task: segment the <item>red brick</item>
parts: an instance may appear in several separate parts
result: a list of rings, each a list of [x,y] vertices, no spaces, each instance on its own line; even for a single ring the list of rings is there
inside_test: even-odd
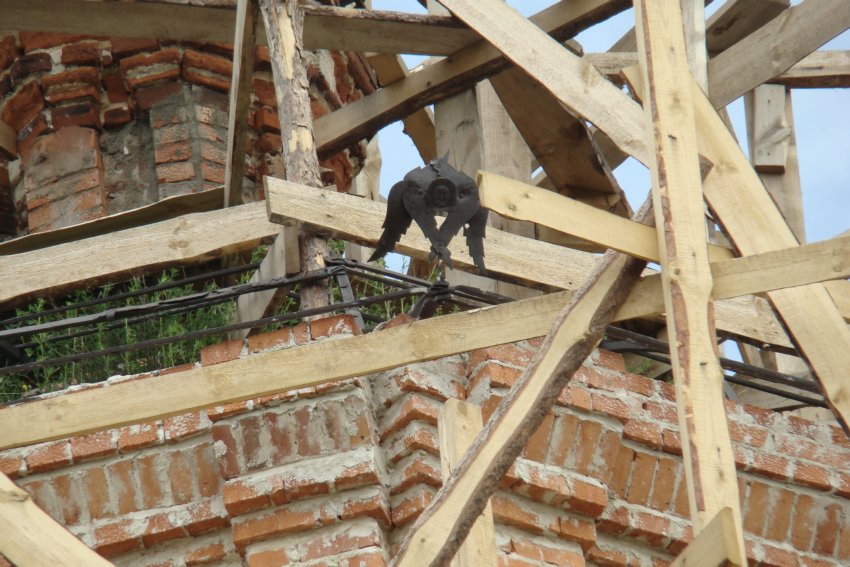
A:
[[[233,516],[242,515],[271,505],[269,495],[258,491],[255,486],[236,479],[235,481],[226,483],[222,490],[222,497],[227,511]]]
[[[846,560],[850,559],[850,522],[845,517],[845,522],[841,532],[840,539],[838,543],[837,557],[841,560]]]
[[[44,109],[44,101],[41,89],[37,81],[31,81],[23,86],[5,102],[0,118],[10,126],[17,132],[21,130]]]
[[[229,525],[229,519],[225,513],[213,510],[212,501],[205,501],[191,506],[187,509],[188,517],[184,526],[190,535],[195,536],[225,527]]]
[[[13,456],[11,457],[0,457],[0,472],[12,479],[18,478],[19,477],[24,465],[24,459],[20,456]]]
[[[135,463],[139,485],[142,505],[145,509],[149,509],[161,506],[168,503],[163,488],[163,482],[166,482],[167,473],[165,465],[167,457],[162,453],[155,453],[136,458]]]
[[[247,563],[248,567],[281,567],[290,564],[284,551],[277,549],[270,549],[262,551],[251,553],[247,556]]]
[[[782,488],[773,488],[774,497],[765,532],[765,537],[777,541],[785,541],[791,516],[791,512],[795,497],[792,491]]]
[[[182,87],[179,82],[165,82],[141,88],[138,88],[135,93],[135,99],[141,109],[147,110],[155,106],[159,103],[178,93]]]
[[[12,80],[19,83],[25,78],[36,73],[49,72],[52,68],[52,61],[50,55],[46,53],[32,53],[19,58],[14,63],[10,71],[10,76]]]
[[[765,567],[796,567],[800,565],[798,556],[791,552],[786,550],[768,545],[763,545],[762,548],[764,553],[764,557],[759,565]]]
[[[791,543],[797,549],[801,551],[808,551],[811,544],[815,526],[815,519],[813,516],[814,501],[809,495],[802,494],[798,496],[793,518],[793,524],[791,532]]]
[[[660,514],[652,514],[638,510],[635,510],[632,515],[633,523],[631,531],[631,536],[646,542],[655,547],[662,547],[667,539],[670,531],[671,522],[669,518]]]
[[[842,506],[835,504],[831,504],[825,508],[816,529],[815,544],[814,542],[813,551],[821,555],[832,556],[835,551],[837,543],[839,531],[841,527]]]
[[[241,468],[239,464],[238,451],[235,438],[233,434],[233,427],[227,423],[213,425],[211,429],[212,437],[216,444],[221,443],[224,447],[224,452],[223,456],[219,456],[219,464],[222,476],[225,480],[238,476],[241,472]]]
[[[53,485],[56,496],[56,500],[61,508],[62,514],[62,523],[65,525],[74,525],[80,522],[83,506],[83,499],[85,495],[80,483],[81,475],[58,475],[53,478]]]
[[[118,106],[104,110],[103,115],[103,124],[105,128],[115,128],[131,122],[133,119],[133,114],[132,110],[125,106]]]
[[[155,163],[157,164],[188,161],[192,158],[193,152],[190,141],[186,140],[173,143],[163,144],[155,146]]]
[[[682,452],[681,438],[678,432],[673,430],[665,429],[662,433],[662,450],[668,453],[681,456]]]
[[[55,89],[44,96],[45,100],[52,105],[56,105],[64,102],[76,100],[81,100],[85,101],[87,99],[93,103],[99,100],[100,93],[95,87],[88,85],[67,85],[68,88]]]
[[[626,402],[616,397],[598,392],[592,392],[592,410],[596,413],[600,413],[608,415],[615,418],[624,423],[630,420],[634,413]]]
[[[330,113],[331,110],[328,104],[324,101],[319,101],[311,98],[310,102],[311,110],[311,115],[314,120],[319,118],[325,115]]]
[[[167,442],[174,442],[195,436],[208,431],[210,424],[204,412],[192,412],[192,413],[171,417],[164,419],[162,425],[164,432],[164,437]]]
[[[602,425],[594,421],[582,421],[581,427],[574,457],[574,465],[573,469],[580,474],[590,475],[592,471],[596,469],[595,460],[596,454],[603,431]]]
[[[353,316],[348,314],[326,317],[309,322],[309,332],[312,340],[342,335],[359,335],[361,332]]]
[[[97,63],[100,57],[100,47],[97,41],[86,40],[66,46],[62,49],[61,60],[62,65],[74,65],[93,64]]]
[[[576,434],[579,422],[576,416],[569,414],[558,414],[553,425],[553,433],[547,462],[562,467],[566,465],[570,452],[576,441]]]
[[[103,431],[79,437],[71,438],[71,452],[73,460],[77,462],[88,459],[96,458],[117,453],[117,446],[113,439],[113,435],[111,431]]]
[[[789,460],[778,455],[762,452],[756,452],[754,458],[753,463],[749,470],[755,473],[768,478],[783,480],[790,480],[791,476],[789,473],[790,465]]]
[[[194,180],[196,175],[194,167],[191,162],[182,162],[178,163],[170,163],[157,166],[157,175],[159,184],[174,183],[185,181],[189,181]],[[203,355],[204,350],[220,345],[211,345],[211,347],[205,347],[201,354]]]
[[[559,518],[559,538],[567,540],[577,542],[582,548],[586,552],[595,545],[596,539],[596,526],[592,521],[576,518]]]
[[[662,438],[662,432],[658,424],[653,422],[633,419],[626,423],[623,432],[623,438],[635,441],[645,445],[653,449],[661,449],[663,445]]]
[[[218,184],[223,184],[225,180],[225,166],[218,164],[205,161],[201,163],[201,174],[204,180]]]
[[[679,482],[679,486],[674,504],[674,512],[683,517],[689,517],[690,513],[690,506],[687,487],[687,483],[683,477]]]
[[[202,53],[188,48],[184,53],[184,57],[183,61],[185,67],[193,67],[206,70],[221,75],[228,77],[232,74],[232,59],[214,55],[209,53]]]
[[[224,559],[227,553],[225,546],[221,543],[217,542],[190,550],[184,556],[184,561],[187,567],[193,567],[199,565],[206,565]]]
[[[150,547],[163,542],[168,541],[186,536],[186,530],[181,526],[172,524],[167,514],[161,513],[146,518],[145,528],[141,538],[146,547]]]
[[[545,520],[541,518],[535,513],[522,508],[516,500],[503,497],[495,494],[491,499],[494,518],[497,521],[507,525],[515,527],[534,534],[542,534],[545,530]]]
[[[469,353],[469,367],[473,369],[477,367],[480,363],[493,360],[510,364],[520,368],[524,368],[530,363],[534,353],[512,344],[504,344],[473,351]]]
[[[119,514],[124,515],[135,511],[139,508],[136,504],[136,490],[135,483],[133,479],[133,460],[122,460],[111,464],[107,468],[107,475],[113,490],[113,507]]]
[[[554,415],[550,412],[544,418],[540,425],[529,438],[524,451],[524,455],[527,459],[539,462],[545,462],[554,420]]]
[[[768,507],[770,487],[764,483],[753,481],[750,484],[750,489],[746,504],[746,512],[743,519],[743,525],[745,530],[755,535],[761,536],[764,532],[766,518],[770,507]]]
[[[601,486],[585,481],[579,478],[573,478],[570,483],[571,487],[571,494],[567,501],[568,508],[576,512],[594,517],[598,517],[603,513],[609,502],[606,489]]]
[[[201,365],[206,366],[237,359],[239,358],[244,342],[240,339],[234,339],[206,347],[201,352]]]
[[[169,48],[149,54],[140,54],[131,56],[121,60],[120,65],[126,81],[132,89],[158,81],[175,79],[180,76],[180,53],[177,49]]]
[[[18,50],[16,45],[14,36],[8,35],[1,39],[0,40],[0,71],[7,69],[14,61],[18,55]]]
[[[594,546],[587,553],[587,559],[602,567],[628,567],[632,565],[630,556],[623,551],[602,549],[598,547]]]
[[[350,497],[343,503],[341,513],[338,505],[334,504],[323,506],[320,513],[323,524],[327,525],[340,519],[344,521],[366,517],[375,519],[383,529],[389,529],[391,525],[389,508],[383,493],[376,489],[371,495]]]
[[[159,439],[158,423],[150,422],[123,427],[118,430],[118,446],[122,452],[136,450],[156,444]]]
[[[794,481],[801,485],[808,486],[821,490],[827,491],[831,489],[831,484],[828,471],[824,468],[816,465],[807,464],[802,462],[797,462],[794,474]]]
[[[54,128],[57,129],[70,126],[76,126],[98,128],[102,126],[100,115],[99,105],[92,103],[82,103],[54,108],[51,112],[51,116]]]
[[[72,463],[70,448],[70,444],[66,441],[60,441],[44,445],[33,451],[26,456],[26,463],[29,473],[44,472],[60,468],[68,465]]]
[[[132,530],[133,520],[124,520],[118,522],[99,527],[94,529],[95,547],[95,551],[107,558],[108,557],[142,548],[142,542],[140,537],[132,535],[131,528]]]
[[[180,451],[174,451],[168,454],[170,458],[170,464],[168,470],[168,475],[170,483],[172,496],[176,504],[184,504],[192,501],[194,497],[193,482],[194,473],[188,458],[184,452]]]
[[[22,48],[27,52],[38,49],[44,49],[78,41],[86,36],[41,32],[28,32],[20,31],[19,38]]]
[[[233,541],[237,549],[243,551],[249,544],[275,536],[305,531],[319,527],[318,519],[314,511],[297,511],[289,509],[280,509],[270,514],[259,517],[254,517],[248,520],[234,524],[232,530]]]
[[[434,497],[432,491],[421,488],[412,490],[408,496],[394,503],[391,513],[392,524],[396,529],[413,522],[428,505]]]
[[[159,47],[159,42],[155,39],[149,39],[115,37],[111,38],[111,50],[114,57],[119,59],[144,51],[156,51]]]
[[[662,457],[658,459],[658,466],[654,484],[650,501],[650,505],[654,508],[663,511],[669,510],[673,497],[675,488],[675,484],[679,475],[680,467],[679,463],[672,459]]]
[[[634,460],[630,484],[626,495],[626,499],[629,503],[643,505],[647,504],[649,494],[655,474],[655,469],[657,460],[653,455],[646,453],[637,453]]]
[[[228,76],[224,76],[184,66],[182,73],[183,78],[188,82],[195,84],[225,93],[229,92],[231,84],[231,80]]]
[[[413,421],[422,421],[430,424],[436,426],[439,412],[439,408],[437,404],[424,396],[414,395],[407,395],[403,400],[399,409],[388,423],[383,424],[381,434],[381,440],[385,439],[391,435],[399,431]]]
[[[263,132],[280,133],[280,123],[278,115],[276,111],[267,107],[261,107],[254,113],[253,118],[254,128]]]

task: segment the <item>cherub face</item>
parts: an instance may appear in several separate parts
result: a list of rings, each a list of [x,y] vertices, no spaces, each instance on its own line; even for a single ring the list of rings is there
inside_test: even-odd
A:
[[[430,184],[426,198],[428,204],[431,208],[442,210],[454,206],[456,202],[456,190],[452,182],[444,178],[438,178]]]

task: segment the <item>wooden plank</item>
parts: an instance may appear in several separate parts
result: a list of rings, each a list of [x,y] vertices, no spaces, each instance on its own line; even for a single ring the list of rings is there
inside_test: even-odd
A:
[[[760,85],[748,94],[746,98],[748,135],[751,161],[757,172],[768,173],[784,173],[788,156],[790,139],[792,135],[792,130],[786,118],[786,87],[779,85]]]
[[[436,135],[433,115],[429,108],[421,108],[403,118],[404,131],[413,141],[422,159],[426,163],[438,157],[436,149]],[[391,54],[380,54],[367,57],[372,66],[382,86],[388,86],[408,76],[409,72],[405,63],[399,55]]]
[[[793,66],[787,71],[773,78],[769,82],[776,83],[795,88],[850,88],[850,50],[843,51],[815,51]]]
[[[454,0],[440,0],[452,13],[466,23],[538,82],[576,115],[586,118],[593,116],[592,121],[596,127],[605,132],[620,149],[630,154],[646,156],[648,152],[644,137],[631,135],[642,127],[642,114],[636,105],[624,106],[616,105],[625,94],[605,79],[592,65],[572,53],[508,5],[492,1]]]
[[[704,527],[678,556],[671,562],[671,567],[702,567],[741,566],[746,565],[746,559],[735,544],[736,532],[733,511],[729,508],[723,508]]]
[[[557,397],[598,342],[618,305],[624,300],[645,265],[642,261],[614,252],[607,252],[587,281],[558,315],[543,343],[540,354],[531,362],[510,392],[499,405],[467,453],[429,505],[418,518],[405,538],[391,564],[395,567],[444,564],[451,558],[488,501],[501,479],[526,445],[528,439],[546,416]],[[649,207],[644,207],[638,216],[647,217]]]
[[[323,6],[310,6],[306,14],[304,33],[305,49],[323,49],[348,51],[390,53],[397,54],[450,55],[480,40],[476,34],[451,17]]]
[[[487,172],[479,172],[477,179],[482,206],[509,217],[534,222],[551,228],[648,261],[660,262],[655,229],[537,187]],[[732,258],[732,251],[718,246],[708,246],[711,261]]]
[[[704,90],[708,91],[707,63],[708,57],[706,45],[706,31],[705,4],[703,0],[680,0],[684,33],[685,46],[690,73]]]
[[[736,536],[732,543],[740,554],[745,554],[735,462],[725,414],[722,370],[719,361],[710,296],[713,284],[709,266],[696,130],[691,99],[691,83],[700,87],[689,71],[681,9],[677,0],[635,0],[635,11],[638,48],[646,86],[644,102],[648,137],[654,141],[655,151],[651,166],[653,184],[652,192],[662,270],[661,274],[668,332],[671,344],[675,341],[676,347],[670,351],[691,518],[695,535],[724,507],[732,509]]]
[[[0,243],[0,255],[17,254],[46,247],[145,225],[192,213],[212,211],[221,208],[223,189],[219,187],[206,191],[169,197],[152,204],[90,221],[50,231],[28,235]]]
[[[443,482],[447,481],[450,475],[469,448],[483,427],[482,413],[480,406],[456,399],[450,397],[441,407],[438,419],[438,426]],[[469,534],[452,560],[451,567],[473,567],[496,564],[495,531],[491,506],[489,501],[483,511],[470,530]]]
[[[343,194],[312,190],[273,178],[266,178],[265,185],[269,215],[277,221],[302,223],[312,230],[367,246],[375,246],[386,211],[385,205]],[[508,234],[494,229],[488,231],[485,243],[486,260],[489,271],[507,279],[546,290],[561,289],[575,290],[591,271],[597,257],[592,255]],[[716,302],[715,306],[718,329],[734,335],[741,335],[764,343],[792,346],[766,302],[756,297]],[[397,251],[417,259],[427,259],[431,245],[418,229],[412,228],[400,240]],[[636,297],[628,301],[618,313],[617,320],[663,313],[663,304],[654,307],[648,297]],[[476,270],[462,242],[453,242],[450,247],[455,268]],[[648,296],[661,299],[657,290],[649,292]]]
[[[520,301],[421,321],[407,325],[340,340],[316,342],[284,350],[262,353],[231,361],[172,374],[110,384],[105,387],[45,398],[0,408],[0,450],[168,417],[232,402],[246,400],[282,391],[317,385],[356,376],[362,376],[404,365],[485,347],[544,335],[570,296],[568,291]]]
[[[476,82],[506,68],[509,64],[496,49],[484,42],[478,42],[443,60],[427,66],[406,78],[324,116],[315,121],[316,144],[321,156],[330,155],[356,141],[373,134],[382,127],[402,118],[414,111],[466,89]],[[629,7],[629,0],[583,0],[576,2],[562,0],[529,18],[544,31],[558,38],[569,37]]]
[[[245,166],[247,125],[251,99],[253,70],[255,54],[257,14],[256,0],[238,0],[235,29],[232,82],[229,95],[229,116],[224,195],[224,207],[243,203],[242,189]]]
[[[306,72],[301,56],[302,50],[303,10],[297,3],[290,0],[259,0],[268,39],[272,70],[281,128],[282,154],[286,178],[294,182],[313,187],[322,187],[319,164],[313,134],[313,124]],[[328,251],[327,239],[303,232],[298,235],[300,268],[306,272],[323,268]],[[329,281],[321,280],[311,284],[302,284],[299,289],[301,309],[322,307],[331,303]]]
[[[5,157],[12,160],[17,159],[18,155],[17,146],[17,133],[5,122],[0,119],[0,155],[5,155]]]
[[[776,17],[789,7],[791,0],[734,0],[723,3],[706,21],[706,49],[712,57],[739,42],[756,30]]]
[[[594,196],[591,202],[607,210],[613,209],[620,216],[629,217],[632,211],[620,187],[608,166],[600,159],[584,121],[576,118],[536,82],[518,68],[512,68],[492,77],[491,82],[506,110],[558,193],[572,196],[578,199]],[[528,108],[534,108],[535,112],[528,112]]]
[[[741,151],[704,95],[698,93],[694,96],[698,129],[701,133],[700,141],[706,146],[709,157],[714,164],[723,163],[722,174],[717,174],[717,168],[713,169],[704,183],[704,193],[707,201],[717,214],[738,249],[744,256],[794,246],[798,242]],[[846,384],[844,372],[850,365],[850,330],[838,312],[833,301],[821,283],[769,292],[768,297],[783,319],[799,347],[815,371],[826,398],[842,425],[846,428],[850,414],[850,388]],[[736,191],[729,191],[727,187],[735,187]]]
[[[0,540],[0,552],[17,567],[34,567],[50,565],[83,565],[97,567],[105,567],[114,565],[94,552],[38,507],[27,492],[17,486],[4,474],[0,472],[0,532],[3,536]]]
[[[279,232],[280,227],[267,219],[263,203],[259,202],[206,213],[194,213],[145,226],[131,228],[23,253],[0,256],[0,302],[20,301],[41,295],[46,296],[75,288],[96,285],[110,281],[117,281],[134,273],[171,266],[206,261],[252,248]],[[98,262],[92,262],[92,250],[98,250]]]
[[[825,43],[850,27],[850,10],[847,10],[846,0],[806,0],[800,4],[791,8],[709,62],[710,99],[715,108],[723,107],[754,87],[783,73]]]
[[[231,6],[226,7],[150,2],[129,2],[117,4],[109,1],[69,0],[6,0],[0,4],[0,21],[7,22],[16,30],[49,32],[114,37],[150,37],[169,40],[195,42],[232,43],[237,11]],[[333,49],[390,53],[412,53],[448,55],[479,40],[476,35],[454,19],[403,13],[307,5],[305,9],[305,49]],[[257,43],[264,46],[267,42],[264,30],[259,29]],[[62,18],[55,18],[56,13],[64,14]]]

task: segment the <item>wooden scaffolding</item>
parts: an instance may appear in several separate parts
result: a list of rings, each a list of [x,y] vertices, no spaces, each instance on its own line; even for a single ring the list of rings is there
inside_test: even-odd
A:
[[[393,565],[442,565],[454,557],[498,483],[578,367],[597,345],[609,322],[666,315],[694,538],[675,565],[746,564],[734,459],[726,422],[716,330],[745,344],[795,349],[811,365],[824,398],[845,430],[850,422],[850,282],[850,235],[803,246],[795,235],[793,202],[800,178],[788,158],[794,144],[787,88],[850,86],[850,56],[816,49],[850,27],[847,0],[806,0],[792,8],[787,0],[728,0],[707,22],[701,0],[634,0],[635,28],[606,53],[582,54],[570,37],[633,5],[630,0],[563,0],[526,19],[500,0],[440,0],[428,16],[321,6],[289,0],[238,0],[237,9],[144,3],[91,2],[79,0],[15,0],[0,4],[0,19],[16,29],[234,43],[226,182],[221,205],[177,198],[186,215],[161,222],[164,205],[9,243],[0,259],[0,302],[11,302],[116,278],[141,269],[251,248],[262,238],[277,238],[257,277],[277,277],[294,264],[303,272],[322,268],[328,235],[366,246],[376,243],[386,207],[376,202],[321,189],[318,160],[402,119],[424,160],[436,157],[441,134],[426,106],[466,91],[485,79],[546,175],[536,186],[519,181],[494,165],[500,157],[483,159],[477,177],[483,205],[511,221],[490,230],[486,241],[488,269],[500,279],[552,292],[490,308],[456,314],[337,341],[317,343],[184,372],[180,381],[156,377],[0,409],[0,450],[177,415],[198,409],[352,377],[492,345],[546,335],[540,354],[473,440],[451,435],[466,410],[447,407],[446,482],[393,558]],[[266,203],[240,203],[251,76],[256,43],[269,46],[280,118],[287,179],[265,179]],[[2,551],[12,560],[37,554],[39,564],[108,564],[45,515],[7,477],[0,477],[0,530],[17,543]],[[311,117],[301,50],[320,48],[368,52],[382,88],[315,121]],[[652,170],[652,197],[634,213],[610,172],[629,155]],[[729,128],[724,107],[744,94],[749,102],[751,157],[744,155]],[[410,230],[397,249],[416,259],[426,259],[431,246],[418,230]],[[272,294],[239,306],[240,316],[249,321],[268,306]],[[398,58],[402,52],[438,57],[413,73]],[[321,306],[328,293],[319,284],[301,291],[308,307]],[[465,250],[455,243],[451,252],[459,269],[474,268]],[[89,251],[108,240],[109,258],[92,264]],[[0,123],[0,146],[13,155],[15,140]],[[727,238],[708,242],[707,217]],[[475,532],[476,548],[486,548],[487,526]],[[660,273],[643,273],[647,262],[659,263]],[[302,229],[294,259],[293,225]],[[284,380],[268,369],[289,368]],[[177,236],[186,246],[167,246]],[[549,242],[527,237],[547,233]]]

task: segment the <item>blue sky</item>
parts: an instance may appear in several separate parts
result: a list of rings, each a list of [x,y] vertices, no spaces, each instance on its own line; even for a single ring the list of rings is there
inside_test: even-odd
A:
[[[850,179],[848,175],[850,147],[847,137],[850,130],[850,89],[794,89],[793,94],[794,114],[802,182],[807,239],[811,242],[830,238],[850,228]],[[396,123],[381,130],[379,137],[383,160],[381,188],[383,194],[409,170],[423,164],[411,140],[402,132],[401,123]],[[633,25],[633,11],[628,10],[576,37],[587,52],[604,51]],[[616,170],[615,174],[634,207],[639,206],[646,197],[649,186],[649,171],[631,158]],[[416,0],[373,0],[373,9],[391,10],[421,13],[425,11]],[[739,140],[746,140],[743,101],[737,100],[729,107]],[[526,15],[534,13],[553,3],[553,0],[513,0],[507,2]],[[844,33],[821,48],[850,50],[850,31]],[[423,58],[407,57],[408,65],[412,67]],[[709,9],[709,13],[724,3],[716,0]],[[800,0],[792,0],[792,4],[798,4]]]

